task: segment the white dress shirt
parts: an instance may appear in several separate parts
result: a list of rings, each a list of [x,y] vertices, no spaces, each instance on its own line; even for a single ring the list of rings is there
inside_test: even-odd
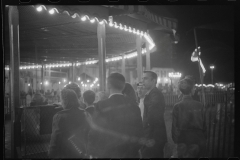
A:
[[[140,99],[139,108],[140,108],[142,120],[143,120],[144,106],[144,97]]]

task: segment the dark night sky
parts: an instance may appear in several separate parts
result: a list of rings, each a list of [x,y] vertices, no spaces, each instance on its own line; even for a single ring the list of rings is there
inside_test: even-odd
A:
[[[174,51],[171,59],[171,53],[164,53],[157,51],[152,54],[151,62],[153,67],[173,67],[176,71],[180,71],[184,75],[194,75],[198,80],[199,76],[198,66],[197,62],[191,62],[190,58],[192,53],[195,48],[195,44],[193,28],[199,26],[214,23],[219,23],[229,28],[234,27],[234,10],[233,6],[219,5],[205,5],[191,6],[193,5],[161,6],[156,5],[154,6],[148,6],[149,10],[158,15],[163,16],[175,18],[178,20],[178,28],[177,32],[180,36],[180,42],[174,46]],[[213,72],[214,74],[214,82],[234,82],[234,30],[230,31],[223,30],[201,29],[197,29],[197,34],[198,44],[201,48],[201,58],[204,65],[207,71],[204,79],[204,83],[211,84],[211,71],[209,68],[210,64],[214,64],[215,68]],[[156,45],[159,46],[158,44],[156,41]]]

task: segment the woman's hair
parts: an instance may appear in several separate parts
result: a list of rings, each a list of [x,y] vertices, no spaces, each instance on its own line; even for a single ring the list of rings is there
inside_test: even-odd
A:
[[[78,101],[77,95],[76,94],[73,90],[65,88],[61,91],[61,99],[63,103],[64,108],[66,109],[70,109],[71,108],[76,107],[76,108],[80,106],[79,102]]]
[[[81,96],[81,90],[79,86],[77,86],[79,85],[73,82],[71,84],[67,84],[65,87],[66,89],[70,89],[74,91],[76,94],[78,99],[79,98],[80,100]]]
[[[134,89],[131,84],[127,83],[125,83],[125,86],[122,92],[122,93],[131,99],[137,102],[137,98],[136,93]]]
[[[187,78],[186,78],[182,79],[182,80],[178,82],[178,86],[179,90],[183,93],[182,94],[186,95],[190,94],[192,90],[194,85],[193,81]]]

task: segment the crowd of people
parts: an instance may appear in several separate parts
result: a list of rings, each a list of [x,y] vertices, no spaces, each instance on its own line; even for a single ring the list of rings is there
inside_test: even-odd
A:
[[[156,87],[157,81],[157,73],[150,71],[144,71],[142,81],[138,85],[136,93],[131,84],[125,82],[124,76],[119,73],[111,73],[107,79],[107,91],[96,93],[91,90],[87,90],[82,94],[79,86],[75,83],[68,84],[62,89],[60,94],[61,100],[60,106],[62,110],[56,113],[53,118],[51,139],[48,153],[50,158],[164,158],[164,147],[167,142],[167,134],[164,120],[165,104],[164,98],[162,92]],[[187,77],[180,81],[178,87],[182,94],[179,98],[179,102],[174,106],[173,110],[172,137],[175,143],[178,144],[179,158],[184,157],[191,157],[195,158],[204,156],[204,152],[206,140],[205,129],[203,118],[202,104],[194,99],[194,81],[191,77]]]

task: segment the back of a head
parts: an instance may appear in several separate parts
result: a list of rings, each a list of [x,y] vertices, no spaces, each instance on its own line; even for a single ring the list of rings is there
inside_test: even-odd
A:
[[[81,98],[81,89],[80,88],[76,83],[72,82],[71,84],[67,84],[65,87],[66,89],[70,89],[74,91],[79,99]]]
[[[83,95],[84,103],[85,101],[88,105],[92,105],[95,100],[95,94],[92,90],[88,90],[84,92]]]
[[[61,99],[63,103],[63,106],[65,109],[69,109],[74,107],[77,108],[80,106],[76,93],[73,90],[65,88],[61,91]]]
[[[191,92],[194,85],[192,81],[193,80],[187,79],[189,78],[186,78],[182,79],[180,82],[179,80],[178,87],[180,91],[181,91],[183,95],[189,95]]]
[[[125,83],[125,86],[122,92],[123,94],[135,101],[137,101],[137,98],[136,93],[134,89],[131,84],[127,83]]]
[[[123,75],[119,73],[111,73],[108,78],[108,82],[111,86],[113,88],[116,90],[122,91],[124,89],[125,85],[125,79]]]

